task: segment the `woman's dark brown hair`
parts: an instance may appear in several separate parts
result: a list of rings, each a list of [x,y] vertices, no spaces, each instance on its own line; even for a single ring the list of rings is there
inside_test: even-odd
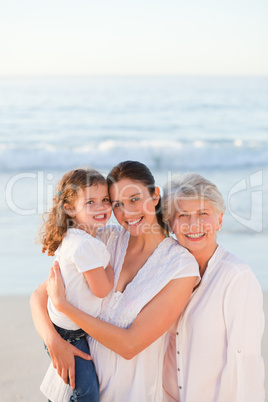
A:
[[[123,161],[115,166],[110,172],[107,177],[108,187],[124,178],[130,179],[130,180],[142,183],[148,190],[151,196],[153,196],[155,189],[155,180],[151,172],[147,166],[140,162],[136,161]],[[159,224],[166,234],[168,234],[168,228],[167,224],[163,220],[163,215],[161,197],[159,197],[159,201],[155,208],[157,220]]]

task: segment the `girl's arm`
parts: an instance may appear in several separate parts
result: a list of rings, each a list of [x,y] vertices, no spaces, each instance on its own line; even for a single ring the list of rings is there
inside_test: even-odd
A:
[[[70,380],[70,385],[74,390],[75,386],[75,378],[74,374],[75,370],[75,365],[74,356],[79,356],[84,359],[88,360],[92,359],[89,355],[81,351],[66,341],[62,339],[55,329],[53,324],[50,319],[47,310],[47,281],[40,285],[31,297],[30,302],[34,324],[36,329],[48,348],[54,368],[56,368],[58,373],[63,379],[66,384],[68,384],[68,377]]]
[[[58,264],[54,264],[50,274],[48,285],[48,292],[56,308],[65,314],[80,327],[82,328],[100,343],[112,350],[126,359],[131,359],[151,344],[169,329],[171,325],[180,315],[187,303],[190,297],[196,281],[196,277],[190,277],[173,280],[160,291],[143,309],[129,328],[125,329],[121,328],[92,317],[76,308],[65,299],[65,291]]]
[[[109,263],[105,270],[104,267],[100,267],[84,272],[84,275],[90,288],[90,289],[94,295],[100,298],[103,298],[109,294],[113,287],[114,283],[114,275],[113,270],[110,265]]]

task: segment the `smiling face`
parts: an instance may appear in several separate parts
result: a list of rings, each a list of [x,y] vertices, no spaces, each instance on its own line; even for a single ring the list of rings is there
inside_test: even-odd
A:
[[[216,211],[209,202],[201,199],[197,200],[189,200],[185,199],[177,201],[177,206],[175,215],[170,224],[171,228],[182,246],[188,249],[194,256],[198,262],[210,259],[214,252],[217,246],[216,237],[216,233],[221,227],[223,214]]]
[[[111,217],[111,206],[109,197],[108,192],[108,186],[105,184],[97,184],[79,190],[77,199],[74,207],[72,210],[69,205],[65,205],[65,209],[68,214],[72,217],[76,227],[86,231],[93,236],[96,236],[97,229],[104,226]]]
[[[150,233],[156,224],[155,228],[159,229],[159,225],[158,225],[155,211],[155,207],[158,203],[159,197],[159,189],[157,188],[152,196],[146,186],[138,181],[134,181],[127,179],[122,179],[110,186],[110,196],[114,214],[120,225],[122,226],[134,236],[138,236],[143,234]]]

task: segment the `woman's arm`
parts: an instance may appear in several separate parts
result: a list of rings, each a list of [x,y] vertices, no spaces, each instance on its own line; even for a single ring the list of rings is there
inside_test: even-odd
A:
[[[75,367],[74,356],[79,356],[90,361],[90,356],[76,348],[69,343],[62,339],[55,329],[49,317],[47,310],[47,281],[40,285],[31,297],[30,302],[34,324],[36,329],[48,348],[54,368],[56,368],[58,373],[67,385],[70,378],[70,385],[74,390],[75,386],[75,375],[74,377]]]
[[[236,276],[229,285],[225,293],[224,308],[224,315],[226,330],[226,338],[227,342],[226,359],[225,365],[222,373],[217,400],[219,402],[241,402],[254,400],[260,402],[265,401],[264,378],[264,367],[263,360],[261,356],[261,341],[264,329],[264,324],[263,301],[261,289],[256,279],[252,273],[248,271]]]
[[[146,305],[130,327],[127,329],[123,329],[90,316],[70,304],[65,298],[65,292],[58,263],[54,265],[49,278],[48,289],[49,294],[56,308],[65,314],[79,326],[92,336],[96,340],[126,359],[131,359],[151,344],[163,334],[180,315],[187,303],[191,295],[194,285],[196,281],[196,277],[190,277],[173,280]]]

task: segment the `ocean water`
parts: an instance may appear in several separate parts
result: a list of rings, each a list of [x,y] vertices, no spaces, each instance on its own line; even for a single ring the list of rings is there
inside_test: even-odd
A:
[[[148,165],[155,176],[157,184],[162,188],[172,174],[187,171],[197,171],[216,183],[223,194],[227,205],[223,228],[219,236],[219,241],[251,265],[264,290],[268,290],[267,250],[268,238],[268,77],[38,77],[26,78],[0,78],[0,189],[3,196],[0,200],[0,267],[1,273],[0,294],[28,294],[46,278],[53,259],[41,254],[41,248],[35,242],[42,219],[42,213],[48,209],[57,181],[65,171],[80,166],[92,166],[107,174],[114,164],[127,159],[138,160]]]

